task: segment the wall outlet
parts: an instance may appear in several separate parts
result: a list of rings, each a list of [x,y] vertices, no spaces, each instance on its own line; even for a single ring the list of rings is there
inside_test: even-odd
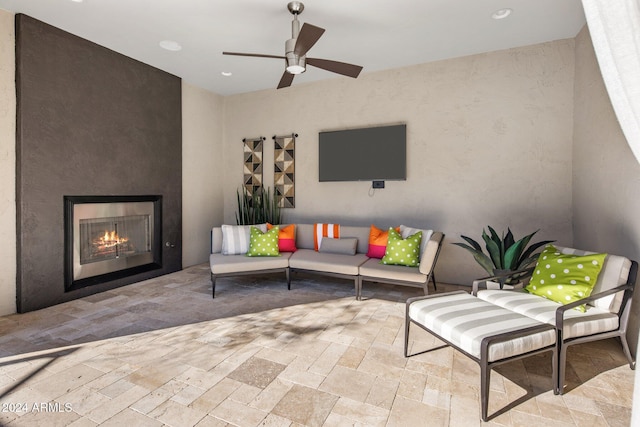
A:
[[[372,184],[373,188],[376,189],[381,189],[385,188],[385,181],[373,181]]]

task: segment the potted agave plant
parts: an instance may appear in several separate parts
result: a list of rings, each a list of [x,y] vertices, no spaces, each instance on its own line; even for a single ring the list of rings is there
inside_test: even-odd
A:
[[[539,255],[536,250],[555,241],[551,240],[542,241],[529,245],[531,239],[539,230],[535,231],[516,241],[509,227],[506,234],[498,235],[492,227],[488,225],[489,235],[483,228],[482,237],[485,244],[486,255],[478,242],[466,236],[460,236],[468,243],[452,243],[469,251],[477,262],[492,276],[503,276],[498,278],[497,287],[502,288],[506,286],[515,287],[519,281],[531,274],[533,267]]]

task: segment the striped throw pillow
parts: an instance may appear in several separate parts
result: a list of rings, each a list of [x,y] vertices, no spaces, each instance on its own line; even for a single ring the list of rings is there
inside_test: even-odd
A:
[[[321,242],[324,237],[335,238],[340,238],[340,225],[336,224],[316,223],[314,226],[314,247],[315,251],[318,251],[321,244]]]
[[[221,225],[223,237],[222,242],[222,255],[231,255],[246,254],[249,248],[250,240],[250,232],[252,225],[237,226],[229,225]],[[266,223],[255,225],[263,233],[267,231]]]

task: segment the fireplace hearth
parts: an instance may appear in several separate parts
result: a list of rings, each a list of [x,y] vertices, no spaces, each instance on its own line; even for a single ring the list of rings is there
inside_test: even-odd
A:
[[[162,268],[162,216],[161,212],[162,197],[158,195],[144,196],[65,196],[65,291],[71,291],[80,288],[110,281],[152,270]]]

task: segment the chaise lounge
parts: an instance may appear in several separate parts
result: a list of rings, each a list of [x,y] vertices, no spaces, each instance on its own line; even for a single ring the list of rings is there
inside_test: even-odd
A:
[[[479,363],[481,370],[481,419],[487,422],[490,372],[493,366],[546,351],[552,351],[552,387],[555,394],[563,394],[565,387],[567,348],[571,345],[614,337],[619,338],[631,369],[635,369],[635,361],[630,352],[626,337],[627,328],[638,266],[637,262],[621,256],[584,251],[571,248],[560,247],[551,249],[549,259],[542,254],[530,280],[534,280],[533,284],[545,281],[539,278],[540,270],[551,269],[554,262],[563,266],[561,271],[569,273],[569,264],[573,262],[581,272],[587,270],[587,262],[598,263],[589,256],[600,255],[603,261],[590,295],[562,304],[531,292],[535,292],[535,287],[527,287],[528,291],[520,290],[485,289],[487,281],[508,277],[504,275],[474,280],[471,296],[464,291],[409,299],[406,304],[404,355],[409,358],[409,339],[410,325],[415,324]],[[559,289],[571,287],[566,285],[558,285]],[[521,270],[510,275],[521,275]]]

